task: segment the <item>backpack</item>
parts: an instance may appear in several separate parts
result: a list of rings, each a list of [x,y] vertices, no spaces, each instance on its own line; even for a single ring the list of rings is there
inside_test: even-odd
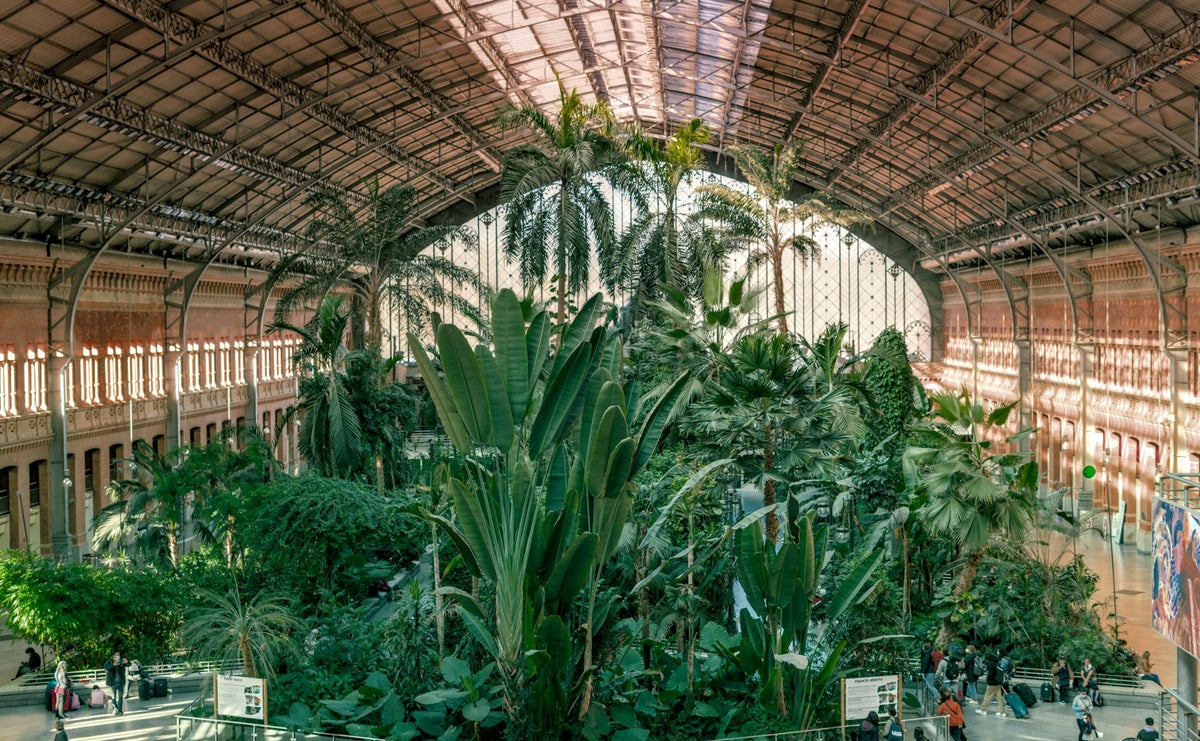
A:
[[[905,737],[904,730],[899,722],[893,722],[889,728],[886,737],[886,741],[904,741]]]
[[[960,668],[958,662],[955,660],[947,659],[947,663],[945,673],[946,680],[956,680],[960,675]]]

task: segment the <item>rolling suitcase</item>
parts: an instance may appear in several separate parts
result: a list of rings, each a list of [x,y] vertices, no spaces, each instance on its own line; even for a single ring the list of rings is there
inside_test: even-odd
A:
[[[1016,718],[1023,719],[1029,717],[1029,712],[1027,707],[1017,692],[1011,692],[1005,695],[1005,700],[1013,712]]]
[[[1042,683],[1040,691],[1041,695],[1041,701],[1045,703],[1050,703],[1055,701],[1056,697],[1056,691],[1054,685],[1048,681]]]
[[[152,689],[150,681],[144,678],[138,681],[138,700],[146,700],[152,698]]]
[[[154,680],[153,685],[153,693],[154,697],[167,697],[169,692],[168,687],[168,679],[165,677],[159,677]]]
[[[1018,683],[1014,685],[1014,689],[1028,708],[1030,708],[1036,705],[1038,700],[1031,688],[1026,683]]]

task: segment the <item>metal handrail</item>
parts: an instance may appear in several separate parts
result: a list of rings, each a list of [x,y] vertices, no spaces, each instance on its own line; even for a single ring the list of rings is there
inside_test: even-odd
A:
[[[142,672],[149,675],[168,676],[176,676],[201,673],[241,673],[242,665],[240,659],[225,659],[216,661],[199,661],[144,665],[140,666]],[[90,669],[68,671],[67,675],[73,684],[105,684],[106,670],[102,668],[88,668]],[[54,671],[40,671],[23,675],[16,682],[22,686],[34,686],[43,685],[54,679]]]

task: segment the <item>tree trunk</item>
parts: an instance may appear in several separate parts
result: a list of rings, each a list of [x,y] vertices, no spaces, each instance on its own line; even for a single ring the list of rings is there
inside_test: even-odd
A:
[[[445,650],[445,622],[443,598],[439,591],[441,586],[440,581],[440,564],[438,530],[435,522],[431,525],[433,546],[432,557],[432,581],[434,589],[435,615],[435,621],[438,641],[439,659],[444,658]]]
[[[784,280],[782,260],[782,248],[777,244],[773,244],[771,257],[773,274],[773,280],[775,311],[778,316],[779,333],[784,336],[790,335],[786,316],[784,286]]]
[[[168,551],[169,559],[173,569],[178,569],[179,564],[178,541],[178,535],[174,526],[168,526],[167,531]]]
[[[768,425],[764,430],[763,469],[765,473],[770,473],[773,468],[773,446],[771,429]],[[765,520],[766,541],[771,544],[776,543],[779,529],[779,523],[774,508],[767,513]],[[763,507],[773,507],[776,503],[776,481],[768,476],[763,482]],[[786,328],[782,331],[786,333]]]
[[[952,594],[956,603],[964,595],[969,592],[973,585],[979,568],[985,555],[986,549],[982,548],[968,552],[963,568]],[[938,648],[947,649],[958,637],[956,623],[952,620],[953,612],[943,619],[937,642]]]

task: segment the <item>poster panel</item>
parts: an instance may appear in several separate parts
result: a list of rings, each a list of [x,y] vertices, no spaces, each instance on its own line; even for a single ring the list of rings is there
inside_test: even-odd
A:
[[[1200,516],[1176,504],[1156,497],[1153,506],[1153,567],[1152,624],[1155,630],[1193,656],[1200,656]]]
[[[245,718],[257,721],[264,721],[266,717],[266,691],[264,679],[239,676],[225,676],[217,675],[215,679],[215,707],[217,716],[229,716]]]
[[[889,707],[899,707],[900,675],[886,675],[872,677],[848,678],[843,680],[843,724],[865,719],[871,711],[875,711],[881,718],[885,718]]]

